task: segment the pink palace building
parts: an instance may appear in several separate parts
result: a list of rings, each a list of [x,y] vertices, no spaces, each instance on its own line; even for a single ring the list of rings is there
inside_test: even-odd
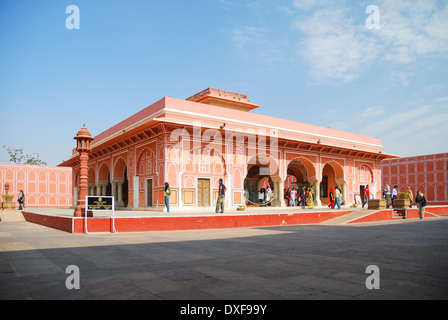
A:
[[[315,207],[329,204],[329,190],[337,186],[341,189],[344,205],[354,204],[356,195],[363,196],[363,188],[368,184],[375,199],[380,197],[382,185],[381,160],[397,157],[382,152],[381,139],[258,114],[253,111],[261,106],[251,103],[246,95],[213,88],[209,88],[184,100],[169,97],[165,97],[94,137],[88,163],[88,191],[90,195],[114,195],[117,207],[140,208],[163,207],[163,183],[168,182],[172,192],[170,199],[171,210],[193,210],[214,208],[218,195],[219,178],[227,187],[225,202],[226,208],[233,209],[243,205],[258,203],[257,190],[268,185],[272,187],[272,207],[285,207],[283,196],[285,188],[306,186],[313,187],[315,195]],[[73,168],[73,199],[75,204],[80,177],[80,155],[74,150],[71,158],[60,165]]]

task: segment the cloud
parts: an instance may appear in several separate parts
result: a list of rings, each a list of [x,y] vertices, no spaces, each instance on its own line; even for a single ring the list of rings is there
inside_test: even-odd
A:
[[[232,40],[237,48],[242,48],[246,46],[256,44],[258,45],[266,43],[266,34],[265,36],[266,29],[258,27],[250,26],[240,28],[236,28],[232,30]]]
[[[293,6],[298,9],[303,10],[307,10],[318,7],[329,5],[332,2],[329,0],[294,0],[293,2]]]
[[[445,149],[448,145],[446,141],[446,124],[448,121],[448,100],[443,99],[436,99],[426,104],[420,104],[414,107],[408,106],[407,110],[397,111],[389,110],[385,113],[380,115],[381,121],[372,120],[368,122],[360,133],[371,136],[376,136],[381,138],[386,152],[391,152],[403,156],[431,153],[435,144]],[[366,119],[362,122],[366,123]]]
[[[361,113],[359,117],[361,118],[359,119],[372,119],[373,117],[377,117],[382,115],[386,112],[385,111],[383,107],[368,107],[370,108],[365,108]]]
[[[384,59],[405,63],[410,63],[420,56],[432,53],[439,53],[444,54],[448,53],[448,11],[448,5],[445,1],[442,5],[436,0],[427,0],[423,1],[413,0],[401,1],[385,0],[380,3],[381,23],[381,28],[377,35],[377,39],[383,43],[385,47]]]
[[[389,81],[393,84],[397,85],[408,86],[410,82],[410,79],[414,73],[413,72],[395,71],[393,71]]]
[[[382,0],[377,4],[380,11],[380,30],[368,30],[364,24],[368,16],[363,11],[359,12],[359,6],[350,7],[343,1],[332,2],[327,0],[296,0],[292,2],[294,8],[300,10],[292,24],[294,28],[300,31],[299,38],[299,55],[310,65],[310,74],[318,83],[335,82],[349,82],[357,78],[375,62],[382,61],[412,65],[419,57],[426,57],[430,54],[448,55],[448,2],[438,0],[404,0],[400,1],[392,0]],[[412,73],[401,73],[397,72],[391,76],[393,80],[400,80],[407,84]]]
[[[346,82],[350,81],[357,77],[378,55],[380,46],[374,38],[365,36],[365,30],[356,25],[349,16],[349,10],[342,8],[327,8],[317,10],[313,15],[305,19],[297,20],[293,23],[294,27],[300,30],[303,36],[300,41],[300,54],[310,63],[311,73],[316,80],[321,81],[334,81],[334,80]]]
[[[270,30],[265,28],[252,26],[244,26],[246,27],[234,28],[232,31],[232,41],[239,52],[251,59],[255,59],[267,65],[273,66],[279,61],[284,60],[283,53],[279,47],[277,42],[271,40],[269,35]]]

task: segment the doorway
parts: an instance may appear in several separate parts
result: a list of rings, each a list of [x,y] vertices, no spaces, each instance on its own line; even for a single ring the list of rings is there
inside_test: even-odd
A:
[[[366,198],[365,191],[364,192],[365,186],[366,185],[360,185],[360,191],[359,189],[361,200],[361,201],[363,204]]]
[[[210,205],[210,179],[200,178],[198,178],[198,207],[209,207]]]
[[[153,190],[152,179],[147,179],[146,182],[146,192],[147,190],[146,199],[147,199],[146,204],[147,207],[152,207],[153,205]]]

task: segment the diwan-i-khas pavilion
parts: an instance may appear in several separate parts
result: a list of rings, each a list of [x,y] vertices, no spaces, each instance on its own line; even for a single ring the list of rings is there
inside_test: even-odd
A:
[[[218,196],[219,179],[223,179],[226,189],[225,207],[229,209],[258,202],[258,190],[269,185],[273,190],[271,207],[285,207],[284,190],[290,188],[313,187],[316,207],[329,204],[329,190],[338,186],[342,192],[342,199],[346,206],[354,203],[357,195],[363,195],[364,186],[369,185],[371,195],[375,198],[380,198],[381,182],[381,160],[396,157],[383,153],[380,139],[254,113],[260,106],[250,102],[246,95],[213,88],[209,88],[184,100],[169,97],[165,97],[93,138],[87,164],[88,170],[88,194],[100,196],[114,195],[117,207],[140,208],[163,207],[163,190],[165,181],[169,183],[171,190],[170,205],[172,210],[182,210],[214,207]],[[73,167],[73,196],[76,204],[81,172],[80,167],[80,154],[74,148],[72,158],[59,165]]]

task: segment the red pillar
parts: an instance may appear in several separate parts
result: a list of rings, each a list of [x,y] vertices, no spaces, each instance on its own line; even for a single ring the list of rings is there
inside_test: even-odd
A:
[[[91,150],[91,142],[93,139],[90,133],[84,125],[78,133],[74,139],[77,140],[77,146],[76,150],[78,151],[80,158],[80,181],[78,193],[77,203],[74,214],[75,217],[80,217],[84,216],[86,207],[85,198],[88,194],[88,166],[89,154]]]

